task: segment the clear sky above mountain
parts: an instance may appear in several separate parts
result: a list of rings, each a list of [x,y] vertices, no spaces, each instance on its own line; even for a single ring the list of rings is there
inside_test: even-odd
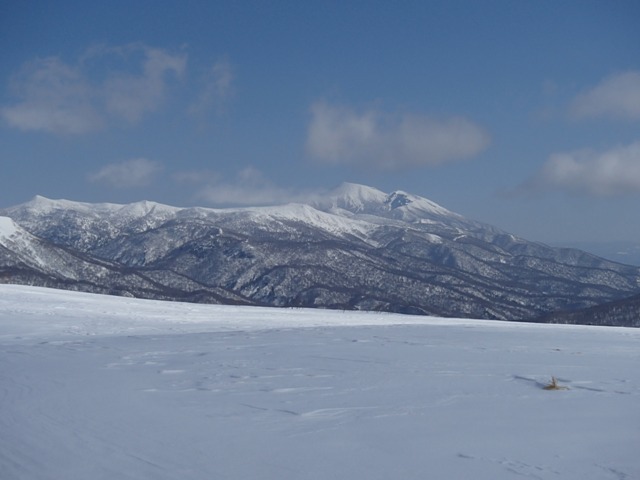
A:
[[[427,197],[449,209],[534,240],[553,241],[639,240],[640,232],[640,3],[633,1],[514,2],[510,1],[382,1],[314,2],[272,1],[91,2],[63,1],[2,2],[0,12],[0,208],[23,202],[37,194],[80,201],[124,203],[144,199],[180,206],[256,205],[299,201],[348,181],[370,185],[387,192],[399,189]]]

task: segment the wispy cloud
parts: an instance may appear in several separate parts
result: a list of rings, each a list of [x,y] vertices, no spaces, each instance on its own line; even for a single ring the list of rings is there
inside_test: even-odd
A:
[[[158,162],[143,158],[136,158],[122,162],[110,164],[105,166],[98,171],[88,176],[89,180],[93,182],[102,183],[117,188],[129,188],[145,186],[151,183],[153,177],[163,169],[162,165]]]
[[[262,172],[253,167],[246,167],[238,172],[233,180],[226,180],[220,176],[214,176],[209,172],[205,172],[199,177],[202,179],[200,187],[196,190],[195,198],[210,205],[219,206],[244,206],[275,205],[293,202],[304,202],[315,196],[317,192],[309,190],[299,190],[280,187],[264,176]],[[179,173],[177,178],[195,183],[197,179],[193,172],[185,172],[186,176]]]
[[[55,56],[35,60],[24,65],[20,71],[14,75],[11,81],[11,89],[16,100],[15,104],[2,107],[0,113],[8,125],[23,130],[40,131],[59,134],[82,134],[103,128],[110,118],[123,119],[134,124],[146,113],[158,109],[166,95],[168,73],[180,77],[185,72],[187,58],[185,53],[173,54],[163,50],[139,44],[133,44],[123,47],[92,47],[74,62],[68,63]],[[136,61],[126,61],[134,56]]]
[[[557,153],[550,156],[539,172],[522,187],[521,191],[533,192],[551,189],[562,190],[572,193],[600,196],[610,196],[633,193],[640,193],[640,142],[636,142],[629,145],[617,147],[603,152],[598,152],[591,150],[583,150],[564,153]]]
[[[635,120],[640,118],[640,71],[630,71],[612,75],[604,79],[601,83],[577,96],[571,104],[570,111],[575,118],[610,117]]]
[[[225,59],[215,62],[200,79],[201,85],[201,90],[197,98],[189,108],[189,113],[193,115],[200,116],[204,115],[210,111],[215,110],[219,112],[223,110],[225,104],[234,93],[233,83],[234,77],[234,72],[228,60]]]
[[[331,164],[343,164],[388,170],[401,169],[410,167],[433,166],[474,156],[486,148],[490,142],[490,137],[486,131],[474,123],[462,117],[438,118],[407,113],[393,114],[372,110],[358,112],[348,107],[332,105],[325,102],[317,102],[311,106],[311,120],[307,135],[307,151],[320,162]]]
[[[143,114],[156,110],[162,103],[165,97],[167,74],[172,74],[179,78],[183,75],[186,67],[187,57],[185,53],[172,54],[160,49],[152,48],[142,45],[135,45],[124,49],[118,49],[118,53],[125,56],[140,52],[143,56],[139,73],[135,74],[117,71],[110,73],[104,83],[102,91],[107,111],[123,118],[132,123],[139,121]],[[106,49],[104,53],[115,51],[112,49]]]
[[[81,134],[99,129],[105,124],[95,105],[95,90],[89,83],[78,66],[67,65],[55,56],[29,62],[11,79],[11,90],[20,101],[12,106],[4,107],[0,110],[3,118],[10,126],[23,130],[37,130],[61,134]]]

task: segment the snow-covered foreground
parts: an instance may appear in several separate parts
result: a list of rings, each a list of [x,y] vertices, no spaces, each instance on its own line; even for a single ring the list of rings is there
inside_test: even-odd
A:
[[[382,479],[640,479],[640,330],[534,325],[340,312],[222,307],[135,300],[14,286],[0,286],[0,476],[3,480],[196,479]],[[554,374],[568,390],[548,391],[542,388]]]

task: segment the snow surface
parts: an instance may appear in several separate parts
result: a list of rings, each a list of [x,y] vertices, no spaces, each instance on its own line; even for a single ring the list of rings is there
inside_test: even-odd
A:
[[[640,479],[640,329],[537,325],[346,312],[195,305],[111,297],[0,284],[0,479],[61,479],[373,479]],[[569,390],[547,391],[542,388],[553,374]]]
[[[365,239],[369,233],[377,227],[374,224],[353,219],[348,219],[343,217],[320,211],[308,205],[300,204],[288,204],[281,206],[256,208],[252,211],[263,215],[267,214],[272,219],[277,219],[287,221],[302,222],[335,235],[345,234],[350,234],[358,236]]]
[[[19,228],[12,219],[8,217],[0,216],[0,240],[11,237],[15,236],[18,232]]]

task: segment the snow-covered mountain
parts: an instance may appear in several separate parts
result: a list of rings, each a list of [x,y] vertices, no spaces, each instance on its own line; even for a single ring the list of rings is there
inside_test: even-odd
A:
[[[207,287],[179,276],[171,272],[163,272],[162,281],[158,281],[143,271],[125,266],[120,263],[97,257],[63,244],[59,245],[32,234],[21,227],[8,217],[0,216],[0,283],[11,283],[44,286],[99,293],[175,300],[179,299],[220,303],[247,304],[252,303],[222,289]],[[88,236],[73,234],[79,243],[89,243],[87,239],[93,237],[95,242],[99,238],[92,229],[88,229]],[[47,202],[40,196],[35,202],[49,207],[63,202]],[[169,287],[173,283],[182,285],[180,290]],[[35,209],[33,213],[46,211],[46,209]],[[73,231],[66,224],[67,231]],[[71,202],[64,202],[68,206]]]
[[[23,251],[5,241],[0,248],[0,271],[5,281],[147,297],[207,302],[388,311],[449,316],[522,320],[561,310],[574,310],[628,297],[640,291],[640,269],[605,260],[575,249],[559,249],[521,239],[488,225],[462,217],[426,199],[400,191],[388,194],[363,185],[345,184],[334,191],[307,204],[232,209],[176,208],[146,201],[127,205],[81,203],[37,197],[30,202],[0,211],[6,217],[4,230],[41,249],[37,262],[29,262]]]
[[[574,242],[555,245],[564,247],[575,248],[586,251],[607,259],[621,263],[640,266],[640,241],[631,242],[629,241],[605,241],[601,242]]]
[[[567,324],[608,325],[612,325],[632,327],[640,327],[640,294],[631,297],[598,305],[585,309],[553,312],[534,320],[537,322],[544,323]]]
[[[356,215],[392,219],[406,222],[429,223],[443,223],[450,226],[459,222],[463,225],[468,225],[473,223],[435,203],[427,199],[401,191],[397,191],[387,194],[373,188],[361,185],[349,183],[345,183],[324,197],[311,202],[311,205],[323,211],[342,216],[348,216]],[[375,218],[370,220],[375,222]]]

